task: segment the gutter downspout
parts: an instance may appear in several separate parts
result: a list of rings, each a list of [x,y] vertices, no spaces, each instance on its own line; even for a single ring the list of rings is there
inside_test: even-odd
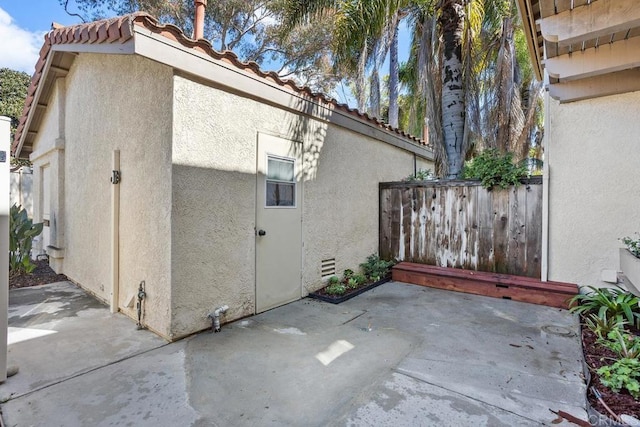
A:
[[[119,222],[120,200],[120,151],[114,149],[112,163],[112,178],[111,176],[112,189],[111,193],[112,197],[112,216],[111,233],[112,241],[111,264],[111,287],[110,312],[116,314],[119,310]]]
[[[549,148],[550,122],[550,114],[549,110],[550,104],[550,98],[549,91],[545,88],[544,99],[544,135],[542,143],[544,156],[543,173],[543,187],[542,210],[542,228],[541,281],[545,282],[548,281],[549,257],[549,191],[550,168],[549,164],[550,156]],[[548,88],[548,80],[546,70],[545,72],[545,83],[544,87]]]
[[[194,31],[194,40],[198,40],[204,38],[204,24],[205,8],[207,4],[207,0],[195,0],[195,8]]]

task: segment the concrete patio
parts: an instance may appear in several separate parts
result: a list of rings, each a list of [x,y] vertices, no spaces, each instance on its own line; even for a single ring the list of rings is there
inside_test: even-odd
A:
[[[564,310],[390,282],[338,306],[306,299],[224,326],[220,334],[202,333],[169,345],[148,331],[137,331],[133,321],[111,313],[105,307],[68,282],[10,291],[9,364],[19,364],[20,372],[0,386],[4,422],[9,426],[98,426],[115,425],[152,426],[281,425],[304,426],[384,426],[483,426],[550,425],[556,417],[550,410],[563,410],[586,421],[584,386],[581,376],[581,350],[576,319]]]

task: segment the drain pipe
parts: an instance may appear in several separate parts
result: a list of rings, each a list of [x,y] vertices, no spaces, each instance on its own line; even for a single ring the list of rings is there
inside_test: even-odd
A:
[[[227,305],[222,305],[214,310],[214,311],[206,317],[211,318],[212,324],[212,331],[216,333],[221,331],[221,327],[220,322],[220,316],[226,312],[229,308]]]

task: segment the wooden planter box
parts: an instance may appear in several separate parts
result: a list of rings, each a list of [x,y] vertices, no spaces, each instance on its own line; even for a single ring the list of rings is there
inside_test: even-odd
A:
[[[640,296],[640,258],[637,258],[625,248],[620,248],[620,269],[626,277],[625,284],[628,290],[632,293]]]
[[[392,280],[415,284],[428,287],[512,300],[555,307],[564,309],[568,309],[568,300],[578,293],[578,288],[576,284],[549,281],[543,282],[534,278],[494,273],[442,267],[406,262],[402,262],[392,267]]]

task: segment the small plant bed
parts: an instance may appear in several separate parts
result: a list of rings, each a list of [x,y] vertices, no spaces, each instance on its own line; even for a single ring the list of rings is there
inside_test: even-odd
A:
[[[25,273],[10,275],[9,282],[9,288],[11,289],[36,286],[58,282],[67,281],[68,279],[64,274],[56,274],[49,265],[48,261],[45,259],[41,260],[32,261],[35,266],[31,273]]]
[[[43,223],[34,223],[28,216],[27,211],[19,205],[14,204],[10,209],[9,222],[9,288],[17,288],[34,286],[67,280],[66,276],[57,274],[51,269],[47,260],[32,260],[31,256],[33,239],[43,232]]]
[[[334,276],[329,278],[327,286],[309,294],[309,297],[331,303],[338,304],[389,281],[391,268],[395,262],[382,260],[377,255],[372,254],[367,259],[365,263],[360,264],[361,272],[357,273],[350,269],[344,270],[342,277]]]
[[[587,398],[590,406],[602,416],[601,421],[608,417],[611,421],[610,425],[623,425],[619,416],[624,415],[640,419],[640,315],[639,298],[619,288],[609,289],[605,288],[599,289],[590,287],[591,293],[578,295],[571,300],[571,311],[580,315],[582,327],[582,341],[588,380]],[[603,423],[595,425],[607,425]]]

